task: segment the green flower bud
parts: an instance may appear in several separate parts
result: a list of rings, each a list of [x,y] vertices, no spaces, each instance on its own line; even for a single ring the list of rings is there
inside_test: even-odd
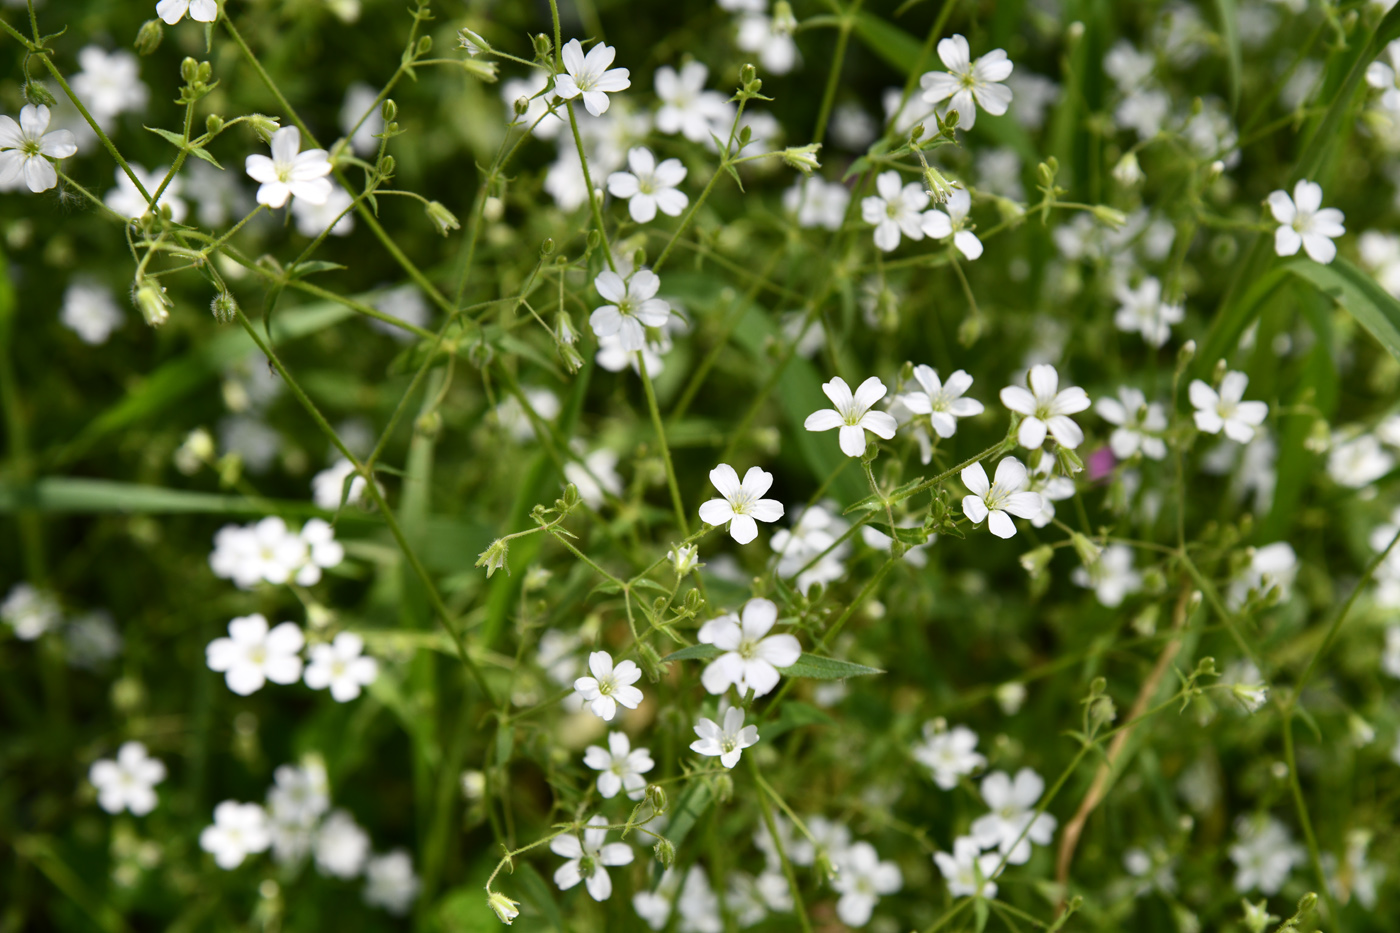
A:
[[[542,60],[550,58],[552,50],[552,43],[549,37],[545,33],[536,34],[533,40],[534,50],[536,58]]]
[[[193,57],[185,57],[181,63],[180,68],[181,79],[187,84],[193,84],[196,80],[198,69],[198,63]]]
[[[1092,209],[1093,216],[1100,222],[1115,229],[1120,229],[1126,225],[1127,217],[1123,212],[1104,205],[1095,205]]]
[[[426,438],[435,438],[440,434],[442,427],[442,415],[436,408],[418,416],[415,422],[415,430],[417,434]]]
[[[667,812],[668,800],[666,792],[662,786],[655,784],[649,784],[645,791],[645,799],[655,813],[660,814]],[[672,857],[675,849],[671,848]]]
[[[474,57],[484,52],[489,52],[493,50],[488,42],[477,33],[464,27],[457,32],[461,48]]]
[[[1020,560],[1021,565],[1032,578],[1036,578],[1042,574],[1054,556],[1053,548],[1049,545],[1043,545],[1021,555]]]
[[[488,906],[505,925],[512,925],[515,918],[519,916],[519,903],[498,892],[490,892],[488,896]]]
[[[52,107],[57,103],[55,97],[40,83],[33,81],[27,81],[24,90],[25,97],[30,103]]]
[[[249,117],[247,121],[259,139],[266,143],[270,142],[272,136],[280,127],[279,122],[276,118],[257,113]]]
[[[792,35],[797,29],[798,23],[793,13],[790,3],[785,0],[778,0],[774,7],[772,26],[773,33],[779,35]]]
[[[820,142],[801,147],[789,147],[784,150],[783,157],[784,162],[791,167],[800,171],[805,175],[809,175],[815,170],[821,167],[820,163],[815,156],[821,148]]]
[[[1137,186],[1145,180],[1145,176],[1140,167],[1136,154],[1130,151],[1121,158],[1112,171],[1112,175],[1118,183],[1126,188],[1131,188]]]
[[[497,63],[473,59],[467,59],[462,61],[463,70],[477,79],[493,84],[498,78],[499,67]]]
[[[416,48],[416,55],[421,56],[428,54],[431,50],[433,46],[432,36],[424,35],[419,37]]]
[[[152,281],[147,281],[136,288],[133,297],[134,303],[149,326],[158,327],[167,321],[172,303],[166,295],[166,290]]]
[[[393,155],[387,154],[380,159],[378,169],[381,176],[385,178],[391,177],[394,173],[396,166],[396,160]]]
[[[653,848],[656,859],[663,865],[669,867],[674,863],[676,853],[674,845],[667,839],[662,836],[657,842]]]
[[[496,570],[504,568],[509,576],[508,556],[509,542],[505,539],[497,539],[483,552],[479,556],[475,566],[480,567],[486,567],[489,580]]]
[[[394,122],[397,118],[397,103],[391,98],[386,98],[381,105],[381,118],[385,124]]]
[[[1272,924],[1282,918],[1270,913],[1267,908],[1267,900],[1262,900],[1256,904],[1243,899],[1241,903],[1244,911],[1243,924],[1250,933],[1263,933]]]
[[[427,205],[426,210],[428,216],[439,234],[445,237],[453,230],[460,229],[460,223],[455,215],[438,201],[432,201]]]
[[[154,52],[159,46],[163,38],[163,28],[160,19],[150,19],[141,26],[133,46],[137,51],[139,55],[146,56]]]
[[[225,123],[222,117],[216,114],[209,114],[206,118],[206,130],[208,134],[215,135],[221,132],[224,127]]]
[[[211,301],[211,311],[219,323],[229,323],[235,318],[238,307],[237,303],[233,296],[226,291],[222,291]]]

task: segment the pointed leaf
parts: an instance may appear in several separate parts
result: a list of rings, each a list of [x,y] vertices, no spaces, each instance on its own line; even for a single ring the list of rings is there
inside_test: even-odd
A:
[[[844,679],[849,677],[882,674],[882,670],[846,661],[822,657],[804,653],[794,665],[780,670],[784,676],[827,680]]]

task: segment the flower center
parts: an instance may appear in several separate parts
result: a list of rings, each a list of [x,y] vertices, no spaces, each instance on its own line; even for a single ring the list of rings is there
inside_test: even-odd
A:
[[[1001,488],[995,481],[991,486],[984,500],[986,507],[991,511],[995,511],[1001,508],[1004,501],[1010,494],[1008,490]]]
[[[655,187],[654,179],[650,176],[638,176],[638,189],[641,194],[653,194]]]
[[[338,679],[346,675],[347,666],[343,661],[337,660],[331,663],[331,670],[332,678]]]
[[[957,75],[961,86],[964,89],[970,90],[977,86],[977,82],[973,72],[970,68],[969,70],[961,73]]]
[[[751,494],[745,490],[740,489],[730,501],[731,510],[737,515],[747,514],[753,505],[753,498]]]
[[[582,877],[587,878],[591,876],[595,868],[595,860],[593,856],[586,854],[580,859],[579,870]]]
[[[28,158],[39,157],[42,153],[42,143],[40,139],[29,137],[24,137],[19,150]]]
[[[253,664],[262,665],[267,659],[267,651],[264,645],[256,645],[249,650],[248,654],[248,658]]]
[[[583,70],[575,76],[575,83],[580,91],[590,91],[596,83],[599,76],[588,70]]]
[[[601,696],[610,696],[614,690],[616,685],[612,676],[598,680],[598,690]]]
[[[730,735],[726,735],[721,738],[719,744],[722,752],[726,753],[734,751],[737,746],[737,737]]]
[[[758,640],[744,638],[741,642],[737,650],[741,657],[746,660],[750,660],[756,655],[758,647]]]
[[[887,202],[887,209],[886,207],[887,216],[891,218],[896,218],[899,214],[899,204],[896,202]]]

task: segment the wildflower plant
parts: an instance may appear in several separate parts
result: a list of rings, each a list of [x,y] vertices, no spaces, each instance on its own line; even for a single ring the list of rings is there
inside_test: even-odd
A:
[[[1400,6],[1384,2],[713,0],[515,3],[3,0],[0,10],[0,386],[0,925],[7,929],[528,930],[1389,930],[1399,897],[1400,723]]]

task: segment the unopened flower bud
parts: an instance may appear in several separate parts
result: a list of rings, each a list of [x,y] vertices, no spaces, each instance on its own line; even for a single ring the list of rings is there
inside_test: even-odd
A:
[[[981,317],[977,315],[968,315],[959,326],[957,336],[959,344],[964,347],[969,347],[976,343],[980,338],[983,326]]]
[[[436,437],[440,434],[442,427],[442,415],[436,408],[418,416],[415,422],[415,432],[420,436],[431,439]]]
[[[488,579],[499,569],[504,568],[509,576],[508,555],[509,541],[505,539],[497,539],[483,552],[479,556],[475,566],[480,567],[486,567]]]
[[[222,323],[229,323],[235,318],[238,308],[237,302],[231,294],[226,291],[220,291],[211,302],[211,311],[216,320]]]
[[[577,373],[585,363],[583,357],[573,345],[556,342],[556,351],[567,371],[571,374]]]
[[[1318,895],[1313,892],[1308,892],[1300,898],[1297,907],[1296,915],[1300,916],[1308,914],[1314,910],[1318,901]]]
[[[433,46],[433,41],[431,35],[424,35],[419,37],[416,47],[416,53],[420,56],[428,54],[431,50]]]
[[[1206,184],[1211,183],[1218,179],[1223,173],[1225,169],[1224,161],[1216,160],[1210,165],[1206,174]]]
[[[746,88],[757,80],[756,75],[756,68],[752,63],[747,63],[741,67],[740,85]]]
[[[1102,549],[1091,541],[1084,534],[1074,531],[1071,535],[1071,542],[1082,564],[1092,571],[1093,567],[1098,563]]]
[[[185,57],[181,63],[180,68],[181,79],[187,84],[192,84],[196,81],[199,63],[193,57]]]
[[[460,229],[460,223],[455,215],[441,203],[437,201],[431,201],[426,208],[426,212],[430,220],[439,234],[445,237],[453,230]]]
[[[52,93],[41,83],[33,81],[27,81],[24,88],[25,98],[32,104],[52,107],[56,106],[56,100]]]
[[[1192,340],[1187,340],[1180,348],[1177,355],[1177,362],[1178,372],[1185,368],[1193,359],[1197,349],[1196,341]]]
[[[514,901],[499,892],[491,892],[488,896],[488,905],[496,914],[501,921],[508,925],[512,925],[515,918],[519,916],[519,902]]]
[[[1120,229],[1127,224],[1127,217],[1123,212],[1105,205],[1095,205],[1092,209],[1093,216],[1100,222],[1115,229]]]
[[[394,156],[390,154],[386,154],[379,160],[378,170],[380,175],[384,178],[389,178],[394,174],[396,167],[396,160]]]
[[[463,70],[477,79],[493,84],[498,78],[499,67],[497,63],[469,58],[461,62]]]
[[[638,657],[639,665],[651,683],[658,683],[664,671],[661,664],[660,657],[655,648],[647,643],[641,643],[638,647]]]
[[[1116,706],[1110,697],[1105,694],[1096,697],[1090,705],[1089,712],[1091,723],[1096,727],[1102,727],[1114,721],[1117,717]]]
[[[1061,473],[1067,476],[1074,476],[1084,470],[1084,463],[1075,450],[1064,447],[1057,447],[1055,453],[1057,464]]]
[[[164,288],[151,281],[147,281],[139,286],[135,291],[133,298],[135,304],[149,326],[158,327],[168,320],[171,302],[166,296]]]
[[[483,203],[482,214],[486,220],[493,223],[501,220],[504,214],[504,203],[499,197],[493,196],[488,196]]]
[[[1232,694],[1248,712],[1252,713],[1258,710],[1267,700],[1268,690],[1267,685],[1260,683],[1249,684],[1241,683],[1232,684],[1230,688]]]
[[[1037,166],[1037,176],[1041,185],[1048,188],[1052,186],[1058,171],[1058,161],[1052,156]]]
[[[493,51],[488,42],[475,32],[464,27],[458,30],[459,42],[463,50],[474,57],[484,52]]]
[[[683,577],[689,573],[696,567],[698,559],[698,548],[693,545],[685,545],[669,551],[668,555],[675,573],[679,577]]]
[[[1249,933],[1263,933],[1272,924],[1282,918],[1270,913],[1267,908],[1267,900],[1262,900],[1256,904],[1242,899],[1244,912],[1243,923]]]
[[[529,109],[530,103],[530,98],[525,96],[520,96],[514,102],[513,107],[514,113],[517,118],[525,116]]]
[[[273,134],[280,128],[279,121],[273,117],[255,113],[248,118],[248,123],[260,140],[265,143],[269,143]]]
[[[139,55],[145,56],[154,52],[159,46],[163,38],[163,28],[160,19],[149,19],[140,28],[136,39],[133,45]]]
[[[734,788],[733,778],[727,773],[723,773],[713,776],[714,798],[720,803],[726,803],[732,799]]]
[[[790,35],[798,29],[798,23],[788,0],[779,0],[774,6],[772,25],[773,33],[779,35]]]
[[[685,609],[692,614],[698,613],[703,608],[705,601],[703,596],[698,589],[693,589],[687,592],[684,602]]]
[[[209,114],[206,118],[206,130],[208,134],[215,135],[222,131],[225,122],[221,116],[216,114]]]
[[[1135,153],[1130,151],[1121,158],[1112,171],[1112,175],[1118,183],[1126,188],[1134,187],[1141,183],[1145,178]]]
[[[540,59],[546,59],[550,57],[552,50],[552,43],[550,39],[546,34],[541,33],[535,35],[533,39],[533,46],[536,57]]]
[[[1050,545],[1043,545],[1021,555],[1020,560],[1021,565],[1032,578],[1038,577],[1047,567],[1054,555],[1054,551]]]
[[[655,784],[649,784],[645,791],[645,798],[648,804],[656,814],[664,814],[668,807],[668,798],[665,790],[662,786]],[[674,849],[672,849],[672,855],[674,855]]]
[[[820,163],[816,157],[817,152],[822,148],[820,142],[801,147],[789,147],[784,150],[783,159],[785,163],[791,167],[800,171],[805,175],[809,175],[815,170],[821,167]]]
[[[204,464],[213,460],[216,452],[214,442],[208,431],[203,428],[198,428],[191,432],[174,455],[174,462],[177,469],[185,475],[195,475]]]

